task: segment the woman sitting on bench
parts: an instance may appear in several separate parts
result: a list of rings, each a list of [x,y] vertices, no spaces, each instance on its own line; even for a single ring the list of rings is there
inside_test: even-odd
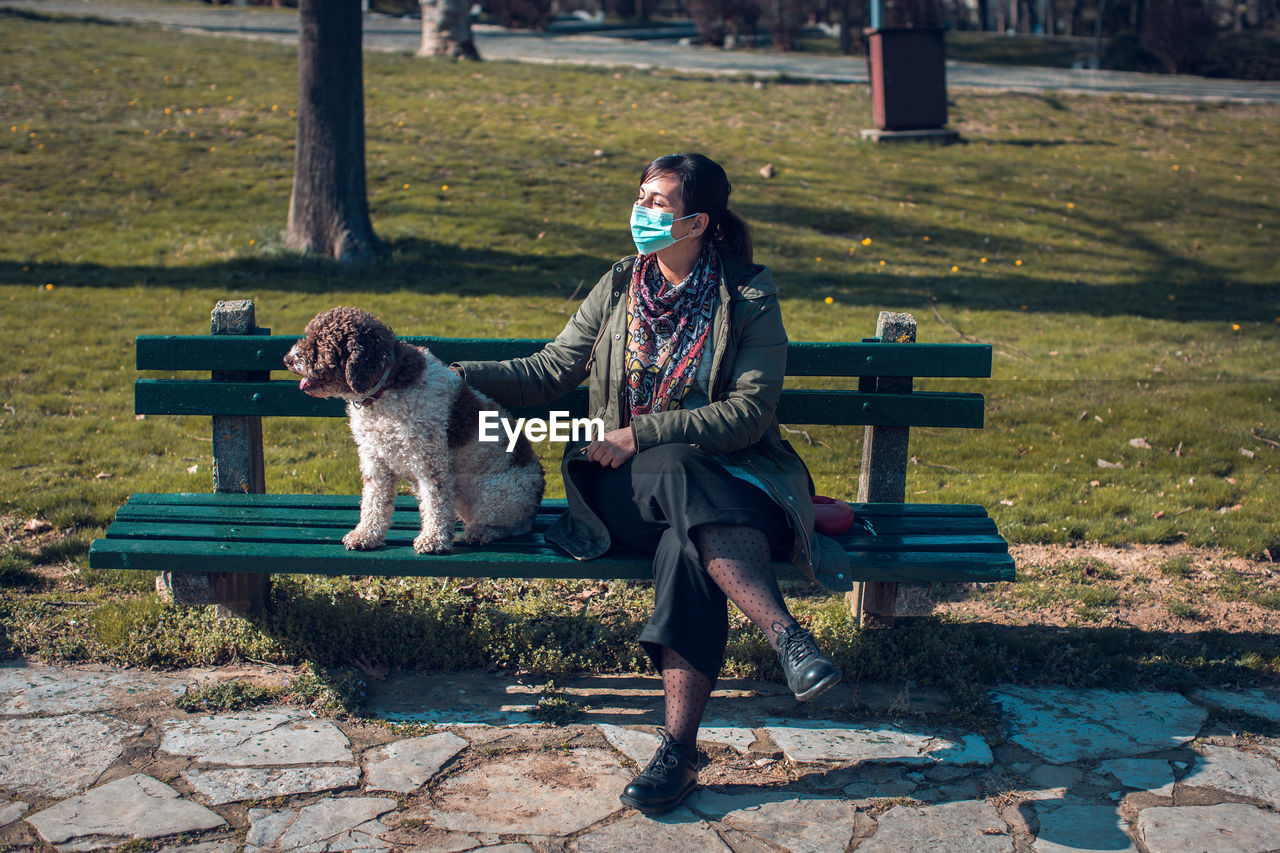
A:
[[[821,551],[813,534],[812,483],[802,461],[781,437],[775,414],[783,383],[787,342],[769,269],[752,263],[752,239],[747,225],[727,208],[730,185],[722,167],[699,153],[660,156],[643,170],[630,225],[638,256],[623,259],[601,278],[557,339],[533,356],[501,362],[464,362],[453,365],[471,385],[508,406],[551,402],[589,378],[590,415],[605,421],[604,438],[567,446],[561,468],[570,510],[547,531],[547,537],[577,559],[592,559],[615,547],[653,554],[655,608],[639,639],[663,678],[666,729],[653,760],[625,789],[621,801],[650,815],[672,810],[697,784],[696,734],[724,657],[728,631],[726,597],[764,632],[778,653],[787,684],[800,700],[812,699],[838,682],[841,673],[788,611],[771,566],[774,559],[790,560],[813,579]]]

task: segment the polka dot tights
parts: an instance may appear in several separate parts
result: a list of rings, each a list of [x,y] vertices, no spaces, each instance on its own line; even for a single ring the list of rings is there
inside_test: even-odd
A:
[[[763,630],[772,645],[776,646],[777,635],[796,622],[788,610],[777,583],[772,565],[768,540],[763,530],[754,527],[725,525],[702,525],[691,531],[706,571],[726,595],[755,625]]]
[[[674,739],[690,747],[695,746],[697,734],[704,711],[712,689],[712,680],[696,669],[682,656],[671,648],[663,646],[662,651],[662,674],[665,708],[665,727]]]
[[[702,525],[691,531],[705,570],[727,596],[752,622],[763,630],[772,645],[776,645],[778,634],[796,622],[787,609],[774,575],[766,533],[758,528],[732,525]],[[710,678],[696,669],[682,656],[670,648],[662,647],[662,667],[666,730],[678,741],[693,746],[713,685]]]

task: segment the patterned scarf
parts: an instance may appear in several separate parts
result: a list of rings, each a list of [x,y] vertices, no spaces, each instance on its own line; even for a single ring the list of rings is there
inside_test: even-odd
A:
[[[630,412],[632,416],[678,408],[696,376],[699,362],[710,336],[711,321],[718,290],[719,258],[715,249],[708,241],[690,274],[676,286],[669,285],[661,274],[655,254],[641,255],[636,261],[627,296],[627,347],[626,369]]]

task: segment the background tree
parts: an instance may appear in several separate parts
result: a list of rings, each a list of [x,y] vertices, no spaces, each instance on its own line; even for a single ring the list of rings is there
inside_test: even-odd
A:
[[[446,56],[460,59],[479,60],[480,56],[475,46],[471,25],[471,0],[420,0],[422,28],[422,42],[416,56]]]
[[[984,31],[988,29],[990,16],[989,9],[989,4],[988,0],[976,0],[977,6],[978,29]]]
[[[362,16],[360,0],[301,0],[299,7],[299,84],[294,181],[288,216],[286,244],[291,248],[354,263],[377,252],[381,245],[371,226],[366,193],[362,56]]]
[[[1144,16],[1142,44],[1160,59],[1169,73],[1199,74],[1217,30],[1211,10],[1192,0],[1165,0],[1152,4]]]
[[[856,52],[865,53],[866,49],[865,37],[863,31],[867,24],[867,4],[861,0],[831,0],[831,15],[840,28],[840,49],[842,54],[849,55]]]

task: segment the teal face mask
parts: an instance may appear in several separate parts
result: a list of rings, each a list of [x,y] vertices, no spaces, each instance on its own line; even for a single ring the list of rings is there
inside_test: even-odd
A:
[[[660,212],[636,203],[633,208],[630,223],[633,240],[639,254],[649,254],[664,249],[692,235],[677,239],[672,237],[672,226],[674,222],[695,217],[700,214],[692,214],[676,220],[670,212]]]

